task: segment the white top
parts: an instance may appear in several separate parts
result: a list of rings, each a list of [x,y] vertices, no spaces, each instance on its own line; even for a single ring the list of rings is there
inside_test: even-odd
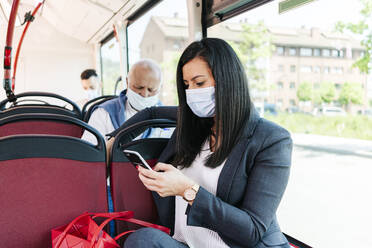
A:
[[[115,130],[113,125],[109,113],[105,109],[101,108],[97,108],[97,109],[93,111],[90,117],[88,124],[98,130],[101,135],[105,138],[105,142],[109,139],[105,136]],[[162,128],[155,128],[151,133],[150,137],[158,137],[169,138],[172,134],[175,128],[160,129]],[[127,120],[138,112],[130,105],[128,101],[126,101],[125,106],[125,116]],[[98,143],[94,135],[87,131],[84,131],[82,139],[87,141],[95,145]],[[136,139],[140,138],[143,135],[139,135]]]
[[[191,226],[187,226],[187,215],[185,214],[188,203],[180,196],[176,196],[175,205],[175,229],[173,238],[181,242],[185,243],[191,248],[197,248],[201,247],[206,248],[229,248],[220,237],[218,233],[206,228]],[[204,163],[206,159],[212,152],[210,151],[209,142],[207,141],[203,146],[201,152],[196,157],[190,167],[181,169],[182,173],[189,177],[209,192],[216,196],[218,179],[225,162],[216,168],[210,168],[205,166]]]
[[[109,139],[105,136],[115,130],[113,125],[109,114],[105,109],[101,108],[97,108],[97,109],[93,111],[90,117],[88,124],[98,130],[101,135],[105,138],[105,142]],[[129,101],[126,101],[125,108],[125,116],[127,120],[137,113],[137,111],[132,108],[128,102]],[[87,131],[84,131],[82,138],[82,139],[87,141],[95,145],[97,144],[97,141],[94,135]]]

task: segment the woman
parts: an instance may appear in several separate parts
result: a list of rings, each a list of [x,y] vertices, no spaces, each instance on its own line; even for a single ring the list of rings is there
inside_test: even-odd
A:
[[[157,207],[161,224],[171,228],[173,235],[169,236],[157,230],[149,228],[141,229],[129,236],[124,247],[262,247],[290,247],[280,229],[276,217],[276,211],[287,184],[291,160],[292,142],[288,132],[275,124],[259,117],[250,100],[248,85],[244,69],[236,54],[225,41],[213,38],[206,38],[188,46],[180,58],[177,69],[177,83],[179,103],[176,131],[162,155],[153,171],[138,167],[139,177],[147,189],[157,193],[153,194]]]

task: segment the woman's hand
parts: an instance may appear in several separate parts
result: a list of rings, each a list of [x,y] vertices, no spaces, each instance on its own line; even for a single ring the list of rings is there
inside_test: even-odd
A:
[[[173,166],[169,164],[161,163],[157,163],[153,170],[153,171],[143,168],[140,166],[138,167],[139,175],[140,180],[142,181],[146,188],[152,191],[156,191],[161,197],[174,196],[183,196],[184,191],[188,188],[192,187],[195,183],[194,181],[187,177],[179,170]]]

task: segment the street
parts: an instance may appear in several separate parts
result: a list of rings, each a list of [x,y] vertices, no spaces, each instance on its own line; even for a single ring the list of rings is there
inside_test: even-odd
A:
[[[336,151],[328,151],[326,142],[318,145],[314,142],[315,146],[302,146],[301,142],[297,142],[294,137],[295,144],[292,159],[292,166],[289,184],[278,210],[278,218],[282,231],[304,242],[313,247],[328,247],[347,248],[354,247],[363,248],[372,247],[372,230],[371,226],[372,216],[372,156],[353,153],[353,147],[346,147],[343,155],[340,149]],[[371,146],[367,145],[365,150],[370,151]]]

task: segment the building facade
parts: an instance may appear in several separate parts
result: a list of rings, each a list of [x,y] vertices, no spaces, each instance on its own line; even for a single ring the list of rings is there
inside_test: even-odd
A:
[[[304,82],[310,83],[315,91],[320,88],[322,83],[333,83],[335,87],[334,105],[345,82],[359,83],[363,90],[363,104],[352,106],[351,111],[355,112],[361,109],[368,108],[368,99],[372,97],[368,92],[372,85],[368,83],[368,76],[352,66],[363,54],[364,50],[359,41],[347,35],[321,30],[317,28],[308,29],[304,28],[288,28],[268,27],[269,32],[274,49],[270,57],[265,60],[266,82],[270,89],[263,92],[252,90],[252,100],[276,104],[279,109],[284,110],[301,105],[296,93],[299,85]],[[169,68],[169,63],[177,57],[187,45],[188,33],[187,20],[178,18],[160,17],[152,17],[147,27],[140,46],[141,57],[150,58]],[[208,37],[216,37],[233,42],[238,43],[243,41],[242,32],[246,23],[222,23],[208,29]],[[169,71],[165,73],[165,82],[175,80],[175,71]],[[309,108],[313,108],[315,104],[311,102]],[[174,86],[168,89],[174,91]]]

